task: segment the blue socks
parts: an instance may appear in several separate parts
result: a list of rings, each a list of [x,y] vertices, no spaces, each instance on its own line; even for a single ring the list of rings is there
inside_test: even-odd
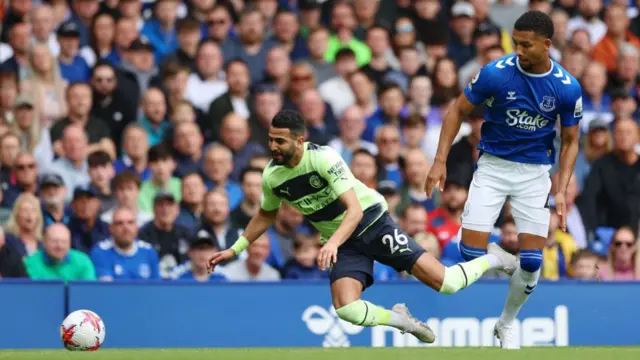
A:
[[[487,254],[487,249],[471,247],[466,245],[461,241],[459,243],[459,248],[462,258],[467,262]]]
[[[521,269],[529,273],[533,273],[540,269],[542,262],[542,250],[520,250],[520,265]]]

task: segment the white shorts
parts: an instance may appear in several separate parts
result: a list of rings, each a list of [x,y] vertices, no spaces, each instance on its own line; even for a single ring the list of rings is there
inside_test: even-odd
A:
[[[462,228],[482,232],[491,232],[503,206],[506,200],[509,199],[512,215],[516,223],[518,233],[526,233],[544,237],[548,236],[550,216],[548,205],[551,183],[549,172],[551,165],[526,164],[505,160],[484,152],[478,162],[477,170],[475,171],[462,217]]]

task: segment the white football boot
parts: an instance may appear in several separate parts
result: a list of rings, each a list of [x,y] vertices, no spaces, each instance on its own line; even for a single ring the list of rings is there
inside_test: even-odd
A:
[[[520,349],[520,344],[514,327],[510,324],[504,324],[498,321],[494,328],[494,335],[499,339],[501,349],[514,350]]]
[[[514,255],[509,253],[505,250],[500,247],[497,243],[489,243],[487,249],[488,253],[494,255],[499,258],[503,266],[502,269],[505,272],[511,277],[519,265],[518,258]]]
[[[419,321],[412,316],[405,304],[397,304],[392,307],[392,311],[404,317],[405,317],[405,323],[411,327],[401,332],[404,333],[408,333],[414,336],[418,339],[426,343],[433,343],[435,340],[435,335],[431,329],[423,322]]]

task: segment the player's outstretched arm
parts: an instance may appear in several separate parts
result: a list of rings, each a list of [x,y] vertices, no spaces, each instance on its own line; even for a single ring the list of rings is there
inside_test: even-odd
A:
[[[363,215],[363,210],[355,192],[352,188],[339,195],[339,200],[342,202],[346,209],[345,214],[340,224],[333,235],[328,240],[322,248],[318,256],[318,267],[322,270],[329,268],[332,262],[337,263],[337,250],[351,235],[362,219]]]
[[[230,249],[215,253],[209,261],[208,267],[210,272],[213,271],[216,265],[231,259],[235,257],[245,250],[249,245],[263,234],[275,221],[278,210],[268,211],[261,208],[256,215],[252,218],[242,234]]]
[[[576,125],[568,127],[563,126],[561,129],[561,146],[559,164],[559,178],[558,191],[555,195],[556,210],[561,219],[561,227],[563,231],[566,231],[566,224],[565,193],[572,175],[578,153],[579,153],[579,125]]]
[[[446,161],[453,142],[460,129],[462,122],[471,112],[476,107],[467,98],[465,94],[461,93],[456,100],[447,113],[444,119],[439,139],[438,147],[433,166],[431,168],[428,175],[425,186],[425,191],[429,197],[431,197],[433,189],[437,184],[442,192],[446,178]]]

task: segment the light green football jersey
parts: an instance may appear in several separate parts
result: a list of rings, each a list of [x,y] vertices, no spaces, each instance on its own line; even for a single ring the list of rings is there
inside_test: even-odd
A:
[[[365,214],[362,221],[356,230],[358,235],[378,219],[388,208],[386,201],[383,196],[356,179],[343,159],[335,150],[327,146],[321,146],[313,143],[305,142],[303,155],[301,161],[293,168],[274,164],[272,160],[265,169],[263,175],[263,191],[262,210],[273,211],[279,208],[282,201],[292,205],[304,215],[322,235],[322,243],[326,242],[337,229],[345,215],[346,209],[338,197],[349,189],[353,189]]]

